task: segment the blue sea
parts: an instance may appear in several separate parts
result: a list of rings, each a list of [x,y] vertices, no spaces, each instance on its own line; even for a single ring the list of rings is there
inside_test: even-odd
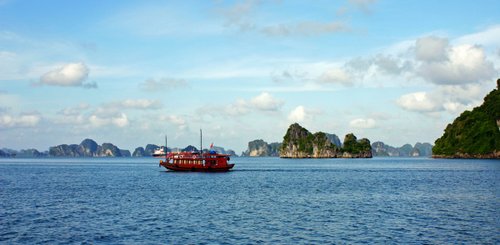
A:
[[[275,244],[382,243],[386,244],[463,243],[500,244],[500,160],[457,160],[413,158],[326,159],[232,158],[236,168],[226,173],[187,173],[171,172],[159,167],[157,158],[48,158],[44,159],[0,159],[0,244]]]

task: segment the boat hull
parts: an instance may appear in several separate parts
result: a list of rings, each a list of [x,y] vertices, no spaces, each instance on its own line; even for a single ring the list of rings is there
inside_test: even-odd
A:
[[[208,166],[180,166],[176,164],[169,163],[162,161],[161,160],[160,165],[161,166],[162,166],[169,170],[173,171],[194,172],[226,172],[233,168],[235,164],[228,164],[225,166],[218,166],[214,167]]]

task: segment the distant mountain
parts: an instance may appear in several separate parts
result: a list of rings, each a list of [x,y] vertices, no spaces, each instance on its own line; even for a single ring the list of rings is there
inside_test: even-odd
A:
[[[181,150],[184,152],[197,152],[198,150],[197,148],[191,145],[189,145],[185,148]]]
[[[18,151],[6,148],[2,148],[0,151],[0,157],[15,157],[18,153]]]
[[[400,147],[395,147],[387,145],[382,142],[378,141],[372,144],[372,153],[374,157],[382,156],[387,157],[430,157],[432,153],[432,145],[428,143],[421,143],[419,142],[414,145],[416,146],[411,146],[410,144],[406,144]]]
[[[430,156],[432,155],[432,151],[433,145],[432,145],[429,143],[422,143],[418,142],[414,145],[414,149],[417,149],[419,153],[419,156]],[[411,156],[416,156],[414,155],[413,155]]]
[[[372,156],[370,141],[365,138],[358,140],[354,134],[347,134],[341,147],[338,146],[340,141],[334,134],[329,136],[323,132],[317,132],[313,134],[295,122],[294,124],[290,125],[283,139],[280,149],[280,157],[287,158],[371,158]]]
[[[38,150],[34,149],[23,149],[18,152],[17,152],[15,156],[18,157],[26,158],[30,158],[47,157],[48,156],[48,152],[47,151],[43,152],[39,152]]]
[[[3,150],[0,150],[0,157],[11,157],[11,154]]]
[[[342,144],[338,136],[334,134],[325,133],[326,136],[330,141],[331,142],[335,145],[340,148],[342,147]]]
[[[155,150],[159,149],[160,148],[164,148],[164,146],[159,146],[155,144],[147,144],[145,148],[141,147],[137,147],[130,156],[135,157],[151,157]],[[190,145],[186,146],[188,147],[182,148],[167,148],[167,152],[197,152],[198,148],[194,146]],[[214,146],[212,149],[222,154],[228,154],[232,156],[237,156],[233,150],[226,150],[222,147],[218,146]],[[204,149],[203,152],[208,152],[208,149]],[[126,155],[122,153],[122,155],[124,155],[125,156]]]
[[[160,148],[160,146],[153,144],[147,144],[144,150],[144,155],[147,156],[153,156],[151,155],[155,152],[154,151]]]
[[[120,154],[121,152],[122,157],[131,157],[131,154],[129,150],[126,150],[120,149]]]
[[[103,143],[102,145],[98,145],[94,140],[90,139],[85,139],[78,145],[74,144],[66,145],[68,144],[63,144],[56,146],[50,147],[48,152],[49,156],[54,157],[123,157],[122,152],[129,156],[130,152],[127,150],[121,150],[116,146],[111,143]]]
[[[225,150],[224,147],[217,146],[213,146],[212,150],[214,150],[218,153],[223,154],[227,154],[234,157],[235,157],[239,156],[232,150],[231,149]]]
[[[145,153],[145,151],[143,147],[137,147],[134,151],[132,155],[134,157],[142,157],[146,156]]]
[[[475,108],[471,111],[465,111],[450,124],[448,124],[442,136],[435,141],[435,145],[432,150],[433,157],[444,158],[500,158],[500,78],[497,81],[497,88],[490,92],[484,99],[483,104]]]
[[[276,143],[278,142],[268,144],[267,142],[261,139],[257,139],[259,140],[254,140],[249,142],[248,144],[248,148],[244,153],[243,151],[242,156],[259,157],[275,157],[279,156],[279,151],[281,144],[282,143]]]
[[[25,158],[38,157],[114,157],[151,157],[154,151],[160,148],[164,148],[164,146],[159,146],[155,144],[147,144],[146,147],[136,147],[132,154],[129,150],[119,148],[111,143],[104,143],[101,145],[97,144],[93,139],[85,139],[79,144],[63,144],[50,147],[49,151],[41,152],[35,149],[29,149],[17,151],[15,150],[4,148],[0,149],[0,158],[11,157],[21,157]],[[232,149],[225,150],[223,147],[218,146],[214,146],[213,149],[222,154],[227,154],[233,156],[238,156]],[[179,151],[199,151],[196,147],[190,145],[185,148],[168,148],[166,152]],[[204,152],[208,152],[208,150],[204,148]]]

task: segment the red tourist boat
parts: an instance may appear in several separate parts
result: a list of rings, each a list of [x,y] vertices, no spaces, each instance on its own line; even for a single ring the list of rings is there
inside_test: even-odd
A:
[[[208,153],[188,152],[168,153],[165,158],[165,160],[160,160],[160,165],[170,170],[177,171],[219,172],[229,171],[234,165],[227,162],[230,160],[229,155],[225,154],[219,154],[213,151]]]
[[[169,170],[178,171],[210,172],[224,172],[229,170],[234,167],[234,164],[228,163],[230,159],[230,155],[226,154],[220,154],[212,150],[208,152],[176,152],[164,153],[165,159],[160,161],[159,165],[164,167]],[[201,129],[200,132],[200,149],[202,149],[201,144]]]

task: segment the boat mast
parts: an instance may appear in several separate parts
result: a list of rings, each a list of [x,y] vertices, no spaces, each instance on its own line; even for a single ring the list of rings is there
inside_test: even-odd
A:
[[[202,143],[202,129],[200,129],[200,154],[203,154]]]
[[[165,159],[169,158],[168,157],[168,139],[166,134],[165,136]]]

